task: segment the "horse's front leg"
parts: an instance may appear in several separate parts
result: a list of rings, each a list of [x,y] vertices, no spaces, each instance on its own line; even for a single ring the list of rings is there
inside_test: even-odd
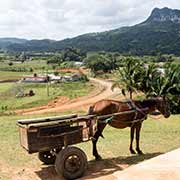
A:
[[[134,134],[135,127],[133,125],[130,130],[130,145],[129,149],[131,153],[131,154],[135,154],[137,153],[133,150],[133,146]]]
[[[104,123],[98,123],[97,130],[94,136],[93,137],[92,141],[93,147],[93,155],[95,156],[96,160],[101,160],[102,159],[97,150],[97,142],[99,138],[99,136],[102,136],[103,138],[102,134],[104,127],[105,129],[106,124]]]
[[[143,152],[141,151],[139,146],[140,134],[142,123],[138,123],[136,126],[136,150],[138,154],[143,154]]]

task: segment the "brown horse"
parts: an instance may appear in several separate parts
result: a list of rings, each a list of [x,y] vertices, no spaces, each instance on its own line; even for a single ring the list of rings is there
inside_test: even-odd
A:
[[[89,114],[91,115],[95,115],[101,117],[101,116],[110,114],[117,113],[116,115],[109,118],[109,122],[107,122],[107,117],[104,122],[103,120],[98,120],[97,129],[92,141],[93,145],[93,154],[97,160],[102,158],[101,157],[98,153],[96,145],[98,140],[99,136],[103,137],[102,133],[106,125],[108,124],[113,127],[122,129],[123,128],[130,127],[130,137],[131,137],[129,150],[133,154],[137,153],[133,150],[133,146],[134,132],[136,132],[136,150],[138,154],[143,154],[143,153],[140,149],[139,144],[140,132],[142,123],[147,117],[147,115],[157,110],[167,118],[170,116],[169,104],[165,98],[157,97],[158,98],[153,98],[141,101],[138,101],[130,100],[126,102],[117,101],[113,100],[102,100],[97,102],[92,106],[89,109]],[[131,111],[131,113],[126,113],[127,111]],[[125,112],[122,114],[118,113],[120,112]],[[146,109],[145,111],[140,109]]]

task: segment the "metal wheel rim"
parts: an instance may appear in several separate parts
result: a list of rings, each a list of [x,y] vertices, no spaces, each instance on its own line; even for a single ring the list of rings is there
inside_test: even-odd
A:
[[[67,171],[73,173],[77,172],[80,168],[81,167],[81,163],[80,158],[76,155],[70,155],[72,156],[68,156],[65,161],[64,166]]]
[[[43,154],[43,157],[47,159],[50,159],[54,157],[55,156],[51,153],[49,151],[47,154],[47,152]]]

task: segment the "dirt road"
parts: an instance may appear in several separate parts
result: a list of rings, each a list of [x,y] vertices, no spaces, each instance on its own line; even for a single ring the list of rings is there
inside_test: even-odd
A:
[[[98,79],[92,78],[90,78],[90,81],[97,86],[96,90],[89,95],[84,97],[78,98],[74,100],[68,100],[63,102],[65,103],[59,103],[49,106],[43,106],[29,109],[19,110],[15,112],[18,114],[25,114],[23,115],[32,114],[40,114],[56,112],[60,112],[72,110],[72,111],[76,109],[77,110],[87,111],[88,107],[93,103],[97,101],[105,98],[109,98],[118,94],[118,92],[116,89],[113,91],[111,90],[112,84],[112,82],[110,82]],[[63,101],[65,99],[60,99],[60,101]]]
[[[136,161],[137,165],[133,165],[134,160],[138,158],[136,156],[122,157],[115,158],[109,159],[105,159],[101,161],[89,161],[88,165],[88,169],[82,178],[78,179],[81,180],[122,180],[120,179],[127,180],[131,179],[136,180],[142,180],[146,179],[151,180],[164,180],[162,179],[171,180],[179,180],[180,176],[179,172],[180,168],[180,149],[178,149],[164,154],[157,153],[144,155],[145,161],[143,162],[137,162]],[[38,165],[34,167],[15,168],[7,166],[0,164],[0,172],[9,175],[7,179],[18,180],[66,180],[63,178],[58,176],[55,170],[54,166]],[[6,179],[4,178],[0,176],[0,179]]]

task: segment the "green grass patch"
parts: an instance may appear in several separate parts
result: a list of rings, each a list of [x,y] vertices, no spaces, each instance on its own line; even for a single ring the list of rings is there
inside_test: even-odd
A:
[[[4,81],[7,80],[5,81],[10,80],[20,80],[23,76],[32,75],[32,73],[28,72],[18,72],[4,71],[0,71],[0,81]]]
[[[36,84],[26,83],[22,84],[16,83],[6,83],[0,84],[0,106],[1,110],[4,110],[3,107],[8,107],[5,109],[10,110],[12,110],[24,108],[29,108],[46,104],[51,100],[58,96],[65,96],[71,99],[73,99],[77,97],[85,96],[86,95],[92,91],[94,87],[91,83],[87,82],[88,83],[80,82],[68,82],[66,83],[52,84],[47,87],[47,84]],[[33,90],[35,92],[35,96],[29,97],[17,97],[18,94],[21,94],[22,91],[24,94],[29,92],[29,90]],[[49,90],[49,97],[48,94],[48,88]]]
[[[32,61],[27,61],[23,63],[17,63],[11,62],[14,64],[10,66],[9,67],[9,62],[0,62],[0,81],[7,80],[15,80],[20,79],[24,76],[31,75],[34,73],[41,74],[45,74],[49,72],[52,72],[52,67],[51,65],[47,65],[46,61],[40,60],[36,60]],[[33,70],[33,72],[30,71]]]

